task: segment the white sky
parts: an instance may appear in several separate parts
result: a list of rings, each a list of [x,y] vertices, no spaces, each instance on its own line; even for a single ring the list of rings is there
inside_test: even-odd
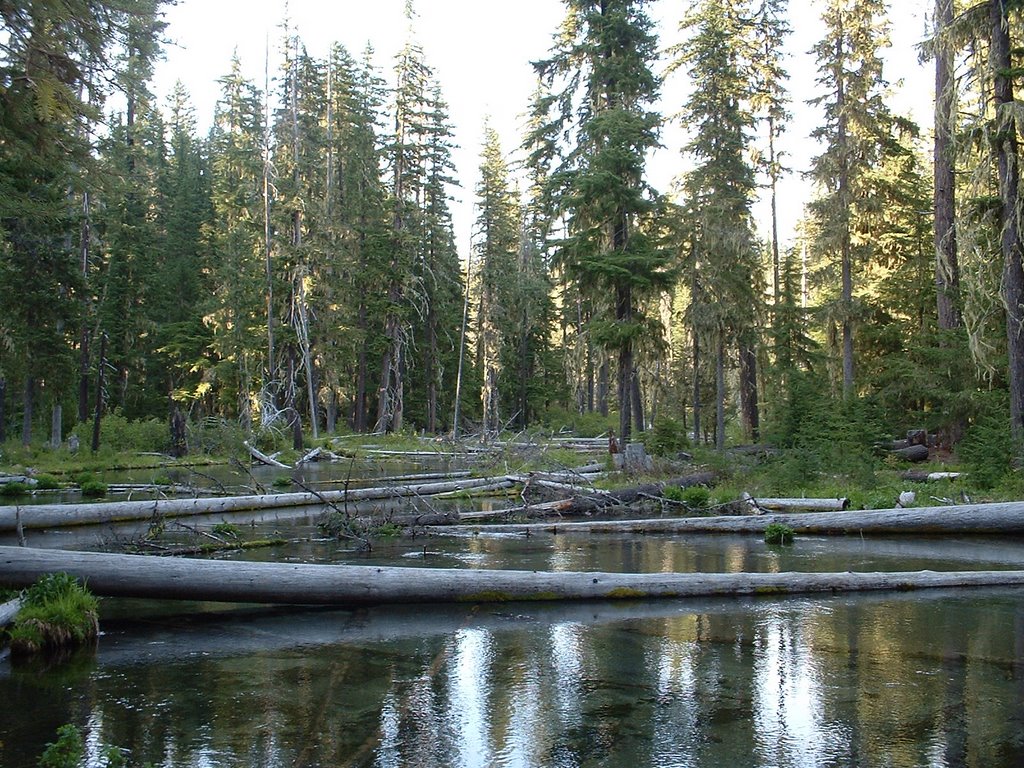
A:
[[[546,55],[565,12],[561,0],[417,0],[416,36],[448,102],[458,150],[453,154],[462,188],[456,191],[453,212],[458,247],[463,258],[468,254],[473,218],[473,191],[477,180],[484,119],[489,117],[508,153],[519,144],[523,119],[536,83],[530,62]],[[333,42],[340,42],[358,59],[369,41],[376,51],[376,66],[386,78],[392,76],[393,58],[407,39],[408,26],[404,18],[404,0],[195,0],[182,0],[166,11],[167,35],[174,43],[156,69],[154,91],[163,97],[180,78],[192,97],[202,134],[208,130],[219,91],[217,79],[227,73],[236,48],[246,74],[262,89],[266,46],[269,38],[271,79],[277,67],[281,25],[287,4],[292,22],[311,56],[324,57]],[[810,191],[799,175],[818,150],[807,137],[815,125],[815,112],[804,103],[815,96],[816,65],[808,51],[820,34],[820,4],[811,0],[790,0],[793,34],[788,65],[795,117],[784,143],[794,175],[784,185],[779,202],[782,240],[789,240]],[[930,65],[919,66],[914,46],[925,36],[930,0],[894,0],[887,78],[895,87],[890,104],[897,113],[911,112],[925,131],[930,127],[933,85]],[[662,133],[664,148],[653,156],[647,167],[652,185],[664,192],[685,167],[679,151],[685,139],[680,126],[668,126]],[[678,41],[677,23],[691,3],[687,0],[661,0],[650,4],[649,11],[658,24],[663,47]],[[685,74],[678,71],[663,89],[663,113],[672,114],[680,109],[686,92]]]

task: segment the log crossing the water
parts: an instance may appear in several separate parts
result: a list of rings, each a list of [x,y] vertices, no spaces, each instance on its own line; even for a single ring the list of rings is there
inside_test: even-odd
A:
[[[985,504],[856,511],[683,518],[661,518],[637,520],[592,521],[486,525],[469,529],[479,533],[517,533],[526,535],[544,533],[662,533],[671,534],[694,533],[761,534],[769,524],[776,523],[788,526],[798,533],[816,535],[901,534],[1024,535],[1024,501]],[[430,530],[436,534],[466,534],[467,526],[441,526]]]
[[[24,529],[39,529],[66,526],[97,524],[148,519],[155,516],[174,517],[228,513],[288,507],[322,507],[327,503],[341,504],[351,502],[394,498],[423,497],[471,489],[492,484],[504,478],[466,478],[444,482],[330,491],[205,498],[130,501],[65,505],[0,506],[0,532],[16,531],[19,513]]]
[[[796,594],[1024,585],[1024,571],[988,571],[865,573],[674,573],[535,572],[526,571],[332,565],[159,558],[146,556],[8,547],[0,547],[0,583],[15,587],[27,586],[49,572],[67,572],[84,581],[93,593],[100,596],[273,604],[358,606],[362,605],[427,603],[634,599]]]

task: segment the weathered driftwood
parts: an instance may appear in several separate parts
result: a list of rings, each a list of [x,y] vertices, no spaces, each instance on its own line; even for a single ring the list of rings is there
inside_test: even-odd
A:
[[[545,533],[729,533],[762,534],[769,524],[778,523],[788,526],[798,533],[819,535],[878,534],[983,534],[1024,535],[1024,502],[998,503],[898,509],[786,514],[767,514],[759,516],[726,516],[699,518],[664,518],[640,520],[591,521],[520,524],[497,524],[478,527],[477,532],[534,534]],[[438,528],[436,533],[454,533],[457,529]]]
[[[1024,571],[1001,571],[869,573],[655,573],[544,572],[302,564],[159,558],[143,556],[0,547],[0,582],[14,586],[26,586],[45,574],[63,570],[87,582],[92,593],[102,596],[315,605],[355,605],[466,602],[479,603],[511,601],[592,600],[792,594],[1024,585]]]
[[[321,506],[325,503],[340,503],[380,499],[431,496],[449,492],[471,489],[496,482],[494,478],[468,478],[444,482],[331,491],[226,497],[132,501],[67,505],[54,505],[8,506],[0,507],[0,531],[15,531],[19,512],[24,529],[35,529],[65,526],[97,524],[134,520],[144,520],[157,515],[168,517],[229,513],[288,507]]]
[[[754,497],[745,493],[743,499],[756,510],[782,512],[809,511],[817,512],[836,511],[842,511],[848,509],[850,502],[848,498],[768,498]]]
[[[0,485],[7,484],[12,484],[16,483],[28,486],[34,486],[39,482],[34,478],[22,475],[0,475]]]
[[[243,444],[253,458],[267,465],[287,469],[291,469],[291,467],[281,462],[274,458],[263,453],[251,445],[247,441],[243,441]]]
[[[6,627],[13,623],[21,607],[21,598],[15,598],[0,605],[0,628]]]
[[[912,482],[934,482],[944,480],[955,480],[961,477],[963,473],[955,472],[932,472],[908,470],[901,475],[901,479]]]

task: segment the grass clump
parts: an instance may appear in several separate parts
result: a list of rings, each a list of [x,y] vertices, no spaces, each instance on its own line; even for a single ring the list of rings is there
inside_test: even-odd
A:
[[[275,488],[281,489],[286,488],[290,488],[292,484],[292,478],[288,476],[279,476],[274,478],[272,485]]]
[[[24,592],[22,607],[9,634],[12,653],[18,655],[34,655],[43,652],[54,652],[93,642],[98,635],[98,600],[70,574],[57,573],[44,576]]]
[[[772,523],[767,526],[764,532],[764,540],[766,544],[775,545],[792,544],[794,540],[794,533],[793,529],[786,525],[778,523]]]
[[[80,487],[82,495],[86,497],[92,497],[97,498],[105,496],[108,490],[108,485],[102,481],[91,479],[81,483]]]
[[[29,489],[26,484],[19,482],[8,483],[0,484],[0,497],[12,498],[22,496],[29,493]]]
[[[41,474],[34,476],[37,483],[35,487],[39,490],[55,490],[61,488],[61,483],[54,475],[48,474]]]
[[[707,507],[711,498],[711,492],[707,487],[701,486],[692,486],[685,488],[674,485],[664,487],[663,494],[666,499],[684,504],[693,509],[703,509]]]

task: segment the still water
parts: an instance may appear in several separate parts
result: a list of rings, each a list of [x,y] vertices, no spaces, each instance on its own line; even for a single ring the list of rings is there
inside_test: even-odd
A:
[[[70,721],[86,731],[94,767],[103,743],[127,749],[130,764],[199,768],[314,766],[514,766],[518,767],[647,766],[979,766],[1024,766],[1024,592],[995,590],[778,599],[736,599],[563,605],[421,606],[350,611],[258,608],[105,600],[97,649],[50,668],[0,663],[0,766],[32,766],[59,726]],[[626,570],[820,570],[1024,568],[1024,543],[997,540],[923,541],[807,538],[780,550],[745,537],[471,537],[389,541],[368,554],[315,538],[310,527],[308,540],[290,550],[261,551],[260,558],[469,567]]]

